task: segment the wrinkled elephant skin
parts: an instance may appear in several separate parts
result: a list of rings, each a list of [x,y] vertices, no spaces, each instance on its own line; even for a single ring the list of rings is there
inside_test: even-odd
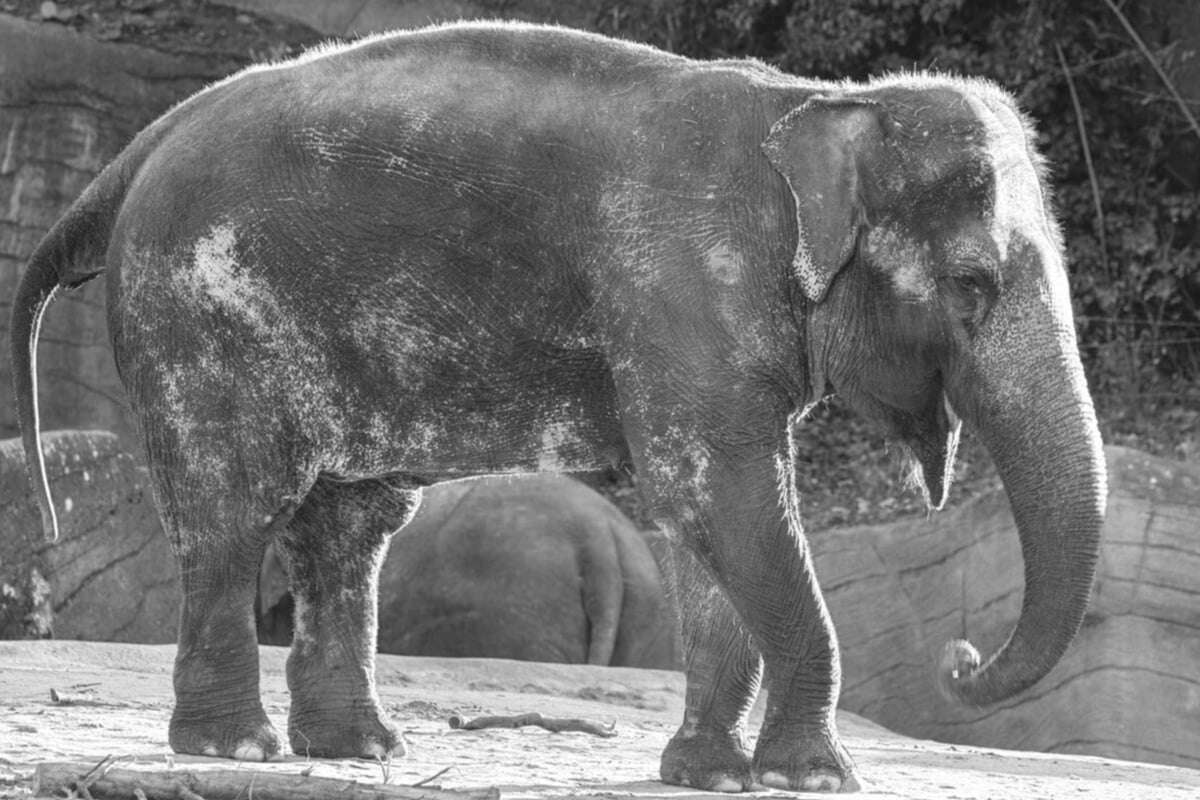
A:
[[[544,474],[529,476],[499,476],[439,484],[423,490],[419,511],[392,541],[379,577],[378,652],[405,655],[453,657],[480,657],[664,669],[680,669],[677,615],[668,600],[655,558],[641,531],[612,503],[582,483],[564,476]],[[291,642],[293,607],[284,560],[272,546],[264,560],[259,586],[259,642],[283,646]]]
[[[908,451],[934,508],[943,502],[961,421],[973,427],[994,456],[1017,520],[1026,566],[1024,609],[1009,640],[985,662],[965,642],[952,645],[940,683],[953,700],[987,705],[1031,686],[1059,659],[1081,623],[1094,571],[1106,485],[1099,436],[1075,341],[1062,249],[1028,126],[1007,94],[985,82],[908,73],[862,84],[800,80],[753,61],[700,62],[568,29],[522,25],[459,24],[382,36],[247,70],[197,94],[148,127],[90,186],[36,249],[14,300],[12,357],[26,456],[39,479],[34,355],[41,316],[55,291],[106,273],[109,326],[119,373],[142,432],[159,510],[179,562],[184,592],[169,739],[175,751],[248,759],[270,758],[280,743],[260,704],[253,607],[259,561],[274,538],[291,559],[296,628],[289,664],[291,747],[313,756],[385,757],[401,743],[379,706],[373,683],[376,580],[388,537],[410,517],[423,485],[480,474],[585,470],[629,459],[655,518],[684,545],[680,575],[694,577],[683,611],[688,682],[685,718],[659,765],[663,780],[702,788],[850,790],[859,785],[833,720],[841,680],[837,645],[799,522],[792,428],[819,398],[836,391]],[[770,698],[753,753],[745,747],[746,712],[761,683]],[[57,524],[44,479],[38,494],[47,532]]]

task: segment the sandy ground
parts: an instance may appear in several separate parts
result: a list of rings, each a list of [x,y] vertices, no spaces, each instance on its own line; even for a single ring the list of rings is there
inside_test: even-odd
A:
[[[484,660],[460,660],[383,656],[377,670],[381,699],[405,732],[410,754],[387,767],[386,783],[413,785],[446,769],[432,784],[451,791],[497,787],[504,798],[720,798],[656,782],[659,752],[677,725],[682,709],[682,675],[666,672]],[[385,783],[384,767],[374,762],[308,760],[293,756],[263,766],[169,755],[165,732],[171,705],[171,667],[175,647],[56,641],[0,642],[0,799],[31,797],[34,766],[47,761],[98,761],[108,755],[128,757],[123,766],[162,770],[170,768],[261,770]],[[1034,754],[947,745],[901,737],[851,714],[840,715],[841,734],[858,763],[865,798],[935,798],[939,800],[1074,798],[1182,800],[1200,798],[1200,771],[1088,757]],[[554,734],[541,729],[458,731],[448,728],[448,716],[528,713],[616,722],[618,736],[604,739],[581,733]],[[286,650],[267,647],[262,653],[264,703],[278,729],[285,730],[287,702],[283,671]],[[88,704],[66,705],[51,701],[50,690],[90,694]]]

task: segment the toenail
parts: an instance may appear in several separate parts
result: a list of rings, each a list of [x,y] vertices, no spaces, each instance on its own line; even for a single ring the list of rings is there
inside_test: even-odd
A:
[[[761,775],[760,782],[770,788],[782,789],[786,790],[790,788],[789,781],[786,775],[777,771],[770,771]]]
[[[721,776],[711,787],[711,791],[723,793],[740,793],[743,789],[743,785],[741,781],[728,776]]]
[[[807,791],[817,791],[836,792],[841,789],[842,782],[840,777],[824,773],[806,775],[800,782],[800,789]]]
[[[265,760],[265,754],[263,748],[255,742],[244,742],[235,749],[233,756],[235,759],[243,761],[261,761]]]

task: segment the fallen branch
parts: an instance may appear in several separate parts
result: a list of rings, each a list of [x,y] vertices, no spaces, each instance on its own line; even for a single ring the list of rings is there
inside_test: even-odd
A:
[[[417,787],[421,787],[430,784],[439,777],[448,772],[453,768],[453,766],[449,766],[440,770],[432,775],[413,784],[410,786]]]
[[[256,800],[326,800],[333,797],[343,800],[499,800],[500,794],[496,786],[481,790],[460,791],[386,784],[369,784],[349,780],[317,777],[254,769],[157,769],[116,768],[108,758],[98,764],[75,762],[47,762],[36,765],[34,779],[34,796],[72,796],[88,798],[145,798],[149,800],[234,800],[252,797]]]
[[[605,724],[577,718],[554,718],[544,717],[537,712],[511,716],[486,716],[469,719],[455,715],[448,718],[449,725],[452,729],[477,730],[488,728],[516,728],[526,726],[537,726],[553,732],[582,732],[606,738],[616,736],[615,723]]]

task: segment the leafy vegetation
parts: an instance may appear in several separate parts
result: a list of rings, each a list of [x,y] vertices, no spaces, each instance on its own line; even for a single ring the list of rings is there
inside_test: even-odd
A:
[[[1169,74],[1190,74],[1192,100],[1200,99],[1200,29],[1192,0],[1131,0],[1119,8],[1105,0],[998,0],[985,4],[946,0],[661,0],[651,3],[610,0],[596,19],[603,30],[697,57],[756,57],[792,73],[825,78],[855,78],[904,69],[931,69],[989,77],[1011,91],[1039,124],[1040,147],[1050,160],[1066,240],[1081,347],[1107,440],[1177,457],[1200,458],[1200,137],[1150,62],[1151,57]],[[916,496],[895,497],[880,476],[897,476],[879,438],[836,404],[821,410],[805,435],[814,438],[808,452],[841,454],[800,465],[817,497],[810,504],[826,524],[873,520],[919,507]],[[968,441],[959,477],[967,492],[995,481],[982,448]],[[1144,50],[1131,35],[1121,16],[1145,42]],[[887,495],[875,497],[871,486],[880,482]],[[1190,40],[1176,38],[1189,22]]]

